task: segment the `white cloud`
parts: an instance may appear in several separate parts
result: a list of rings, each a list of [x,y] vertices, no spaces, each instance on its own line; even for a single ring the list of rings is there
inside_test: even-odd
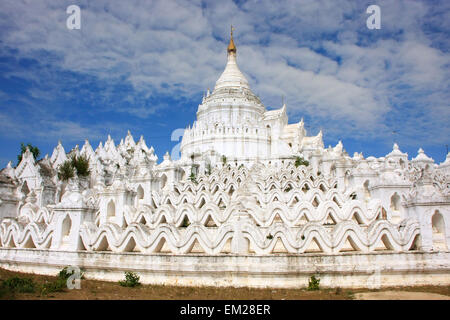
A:
[[[133,1],[75,1],[82,9],[82,30],[68,30],[65,26],[65,8],[74,1],[43,1],[3,0],[0,39],[4,45],[19,50],[18,55],[37,58],[43,63],[51,63],[60,68],[97,77],[106,81],[123,77],[132,84],[138,95],[147,97],[175,93],[200,102],[202,90],[213,87],[225,64],[225,49],[231,23],[235,24],[239,66],[248,77],[253,88],[267,106],[279,107],[282,94],[286,96],[290,114],[296,121],[303,115],[310,116],[314,128],[324,127],[324,133],[336,137],[349,136],[364,139],[376,137],[382,139],[388,136],[391,128],[401,126],[405,141],[409,143],[432,143],[438,129],[442,134],[436,139],[440,142],[448,137],[449,104],[449,72],[450,68],[448,35],[443,35],[450,27],[447,19],[441,19],[450,8],[445,2],[438,5],[440,11],[425,1],[378,1],[382,11],[382,30],[378,34],[365,30],[366,15],[364,4],[351,1],[274,1],[252,0],[238,6],[233,1]],[[126,109],[118,106],[117,111],[126,112],[143,117],[151,116],[156,109],[145,110],[139,105]],[[72,123],[66,123],[68,133],[93,134]],[[428,25],[437,26],[442,30],[423,30]],[[417,117],[421,113],[423,119],[417,124]],[[55,55],[48,59],[46,51]]]

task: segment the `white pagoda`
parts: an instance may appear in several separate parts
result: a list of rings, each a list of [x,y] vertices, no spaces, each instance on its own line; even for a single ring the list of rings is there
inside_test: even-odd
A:
[[[67,153],[60,141],[50,157],[36,161],[29,149],[24,153],[21,161],[15,169],[10,163],[0,173],[0,267],[22,271],[52,274],[68,264],[86,268],[86,277],[110,280],[121,279],[124,270],[139,270],[143,282],[189,285],[300,287],[306,285],[310,275],[320,273],[322,286],[357,287],[379,282],[380,286],[428,284],[450,284],[450,153],[442,164],[437,164],[420,148],[417,157],[411,159],[394,144],[392,152],[381,158],[365,157],[360,153],[349,156],[340,141],[335,147],[324,148],[321,131],[317,136],[308,137],[302,121],[289,125],[285,106],[269,112],[251,89],[236,62],[237,50],[231,33],[226,67],[212,91],[207,93],[197,110],[197,121],[185,131],[181,145],[181,158],[173,161],[168,152],[160,164],[152,146],[148,147],[143,137],[136,142],[130,132],[117,145],[110,136],[94,150],[87,139],[81,150],[77,146]],[[85,157],[89,162],[89,174],[78,172],[67,179],[57,173],[74,157]]]
[[[232,34],[227,51],[227,63],[224,71],[217,81],[212,93],[208,91],[198,108],[197,115],[197,121],[185,131],[181,146],[182,159],[187,160],[194,158],[195,160],[214,161],[224,156],[230,161],[250,165],[256,161],[269,162],[291,159],[304,151],[311,152],[316,149],[323,148],[322,133],[314,137],[306,137],[306,132],[303,121],[296,124],[288,125],[288,118],[286,112],[286,104],[277,110],[267,110],[260,100],[251,90],[247,80],[240,70],[237,64],[237,51]]]

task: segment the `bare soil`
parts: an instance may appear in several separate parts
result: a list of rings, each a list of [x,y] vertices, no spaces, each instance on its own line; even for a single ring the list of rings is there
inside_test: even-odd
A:
[[[373,292],[357,293],[355,296],[356,299],[361,300],[450,300],[450,296],[435,293],[427,292],[418,292],[396,291],[382,291],[378,292]]]
[[[255,300],[337,300],[360,299],[384,299],[395,300],[418,299],[450,299],[450,286],[426,286],[385,288],[381,290],[355,289],[344,289],[338,288],[309,291],[305,289],[265,289],[222,287],[185,287],[154,285],[142,285],[132,288],[120,286],[117,282],[109,282],[93,280],[81,280],[81,289],[66,289],[62,292],[57,292],[46,294],[36,293],[18,293],[6,292],[0,299],[37,300],[43,299],[48,300],[111,300],[118,299],[122,300],[133,299],[156,300]],[[32,278],[36,284],[41,284],[47,281],[54,281],[56,277],[14,272],[0,268],[0,283],[7,279],[15,276],[23,278]]]

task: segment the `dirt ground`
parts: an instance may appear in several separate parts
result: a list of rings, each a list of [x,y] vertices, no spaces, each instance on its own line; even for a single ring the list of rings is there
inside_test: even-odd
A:
[[[174,300],[259,300],[337,300],[360,299],[384,299],[395,300],[418,299],[450,299],[450,286],[429,286],[386,288],[382,290],[352,289],[322,289],[315,291],[309,291],[305,289],[268,289],[236,288],[228,287],[224,288],[208,287],[184,287],[153,285],[142,285],[132,288],[121,286],[117,283],[92,280],[81,280],[81,289],[66,289],[62,292],[47,293],[43,295],[39,292],[31,293],[5,293],[0,299],[37,300],[41,299],[52,300],[105,300],[118,299],[123,300],[127,299]],[[16,276],[23,278],[32,278],[36,284],[41,284],[47,281],[54,281],[56,277],[19,273],[0,269],[0,283],[9,278]]]
[[[374,292],[358,293],[355,295],[355,299],[360,300],[450,300],[450,296],[429,292],[418,292],[396,291],[381,291],[379,292]]]

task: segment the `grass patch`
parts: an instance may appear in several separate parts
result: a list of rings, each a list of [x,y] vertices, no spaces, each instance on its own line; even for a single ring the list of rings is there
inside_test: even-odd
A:
[[[21,278],[16,276],[7,279],[2,282],[1,286],[4,290],[16,293],[31,293],[35,292],[36,286],[32,279],[30,278]]]
[[[16,276],[9,278],[5,280],[1,280],[0,287],[0,298],[5,299],[14,299],[17,293],[33,293],[36,289],[36,285],[31,278],[23,278]]]
[[[346,294],[347,298],[351,300],[354,300],[355,298],[355,296],[353,292],[351,291],[347,291]]]
[[[42,294],[40,295],[46,295],[50,293],[60,292],[64,292],[67,286],[66,281],[66,279],[63,279],[59,278],[53,281],[47,281],[42,284],[40,293]]]

